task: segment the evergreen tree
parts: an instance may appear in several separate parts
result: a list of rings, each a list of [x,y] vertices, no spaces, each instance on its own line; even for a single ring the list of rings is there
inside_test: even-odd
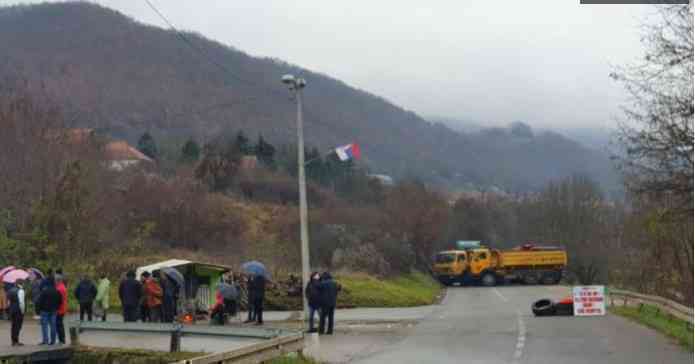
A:
[[[236,142],[235,142],[238,149],[243,155],[253,155],[254,153],[253,147],[249,144],[249,140],[245,135],[243,131],[239,131],[236,136]]]
[[[138,140],[137,149],[144,154],[150,158],[157,159],[158,155],[158,149],[155,140],[149,132],[145,132]]]
[[[323,163],[320,152],[314,147],[309,152],[305,151],[306,173],[308,179],[323,183],[324,172],[323,169]]]
[[[240,168],[240,162],[242,154],[236,141],[230,141],[223,145],[216,143],[207,144],[204,148],[203,158],[196,168],[196,177],[205,183],[214,192],[222,192],[231,187]]]
[[[184,145],[181,152],[181,162],[186,163],[192,163],[197,161],[200,157],[200,147],[193,139],[189,139]]]
[[[275,155],[276,151],[275,147],[271,144],[265,141],[262,135],[259,135],[259,138],[255,148],[256,155],[259,161],[269,168],[274,169],[275,167]]]

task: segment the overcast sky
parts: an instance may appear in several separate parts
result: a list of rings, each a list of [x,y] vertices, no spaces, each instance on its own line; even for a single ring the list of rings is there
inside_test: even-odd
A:
[[[626,98],[622,88],[608,77],[611,67],[636,60],[641,54],[638,26],[643,17],[654,9],[641,5],[580,5],[578,0],[537,0],[515,1],[465,0],[350,0],[303,0],[299,1],[277,0],[151,0],[179,29],[195,31],[225,44],[231,45],[253,55],[275,57],[338,78],[354,86],[382,96],[423,116],[435,115],[473,120],[484,125],[506,124],[515,120],[523,120],[536,127],[609,127],[620,113],[618,106]],[[94,2],[116,9],[145,23],[165,26],[143,0],[100,0]],[[0,0],[0,4],[26,3],[35,1]]]

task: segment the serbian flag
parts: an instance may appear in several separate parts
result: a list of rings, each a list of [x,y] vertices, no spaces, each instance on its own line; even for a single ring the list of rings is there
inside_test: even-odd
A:
[[[346,145],[335,148],[335,151],[338,157],[342,161],[346,161],[352,159],[360,159],[361,153],[358,143],[352,143],[347,145]]]

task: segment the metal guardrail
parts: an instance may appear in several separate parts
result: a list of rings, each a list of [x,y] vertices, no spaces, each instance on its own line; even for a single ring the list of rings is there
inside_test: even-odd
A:
[[[641,305],[646,304],[656,306],[659,310],[669,314],[676,318],[683,320],[689,323],[691,328],[693,324],[693,308],[688,307],[671,300],[658,296],[647,295],[624,290],[610,289],[609,288],[608,293],[611,306],[615,306],[616,300],[621,301],[623,306],[628,306],[628,303],[633,303],[635,302]]]
[[[282,336],[263,342],[246,346],[242,348],[237,349],[226,352],[216,353],[176,362],[173,364],[210,364],[217,363],[221,364],[234,363],[262,363],[277,357],[294,352],[300,353],[304,347],[304,335],[299,333]]]
[[[263,339],[268,341],[248,346],[238,350],[250,348],[259,345],[270,345],[269,347],[281,345],[285,343],[286,338],[298,335],[302,338],[302,348],[303,346],[303,335],[285,331],[279,329],[223,326],[185,325],[178,323],[150,323],[128,322],[88,322],[72,321],[68,323],[71,341],[71,345],[78,346],[80,341],[79,338],[80,334],[85,331],[100,331],[167,334],[171,335],[170,352],[176,352],[180,351],[182,337],[195,335],[252,338]],[[264,348],[263,351],[269,351]]]

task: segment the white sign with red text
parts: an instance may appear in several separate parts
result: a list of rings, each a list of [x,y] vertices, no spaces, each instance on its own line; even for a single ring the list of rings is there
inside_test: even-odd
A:
[[[605,286],[595,285],[593,286],[579,286],[573,287],[573,296],[574,316],[601,316],[605,315]]]

